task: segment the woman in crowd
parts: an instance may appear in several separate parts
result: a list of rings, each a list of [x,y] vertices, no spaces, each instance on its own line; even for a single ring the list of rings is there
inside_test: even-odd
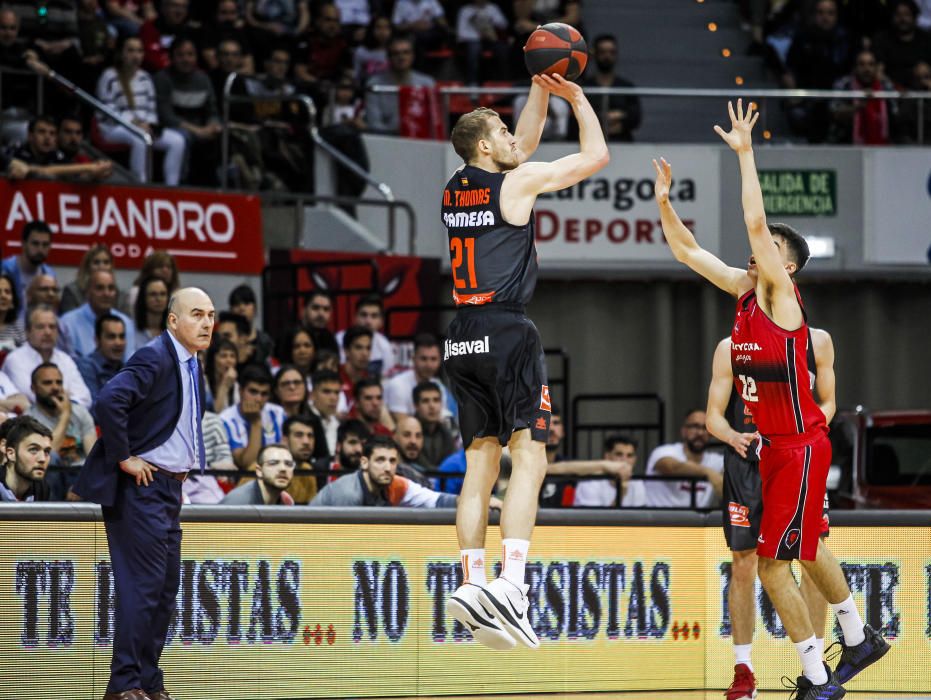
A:
[[[11,276],[3,272],[0,276],[0,352],[3,356],[25,342],[25,335],[23,323],[18,317],[19,311],[19,299],[15,291],[15,284]]]
[[[168,287],[169,296],[180,288],[180,281],[176,262],[170,254],[164,251],[155,251],[144,259],[142,266],[122,305],[124,312],[130,315],[134,313],[136,301],[139,291],[139,286],[142,280],[152,276],[161,278],[165,281]]]
[[[288,417],[304,414],[311,413],[308,398],[307,379],[303,372],[293,365],[287,364],[282,366],[274,377],[271,400],[282,407]]]
[[[285,331],[279,338],[276,356],[281,365],[293,365],[308,378],[308,391],[312,388],[309,384],[309,378],[314,370],[314,364],[316,349],[311,336],[303,327],[295,326]]]
[[[141,347],[162,333],[166,329],[168,298],[169,299],[168,285],[161,277],[150,276],[142,280],[139,286],[139,292],[134,307],[133,319],[135,323],[136,347]]]
[[[235,405],[239,402],[239,395],[236,369],[238,358],[237,348],[233,342],[223,338],[215,336],[213,342],[206,352],[205,365],[207,396],[206,401],[208,409],[218,414],[230,406]]]
[[[117,53],[116,66],[105,69],[98,80],[96,93],[99,99],[152,137],[154,148],[164,152],[163,171],[165,184],[177,185],[180,181],[185,159],[186,143],[183,133],[175,129],[161,128],[158,123],[155,85],[149,73],[142,69],[144,50],[142,41],[138,37],[128,36],[120,39]],[[107,117],[101,117],[98,125],[101,137],[107,142],[130,146],[130,167],[137,179],[144,183],[147,179],[146,166],[146,144],[125,126]]]
[[[254,348],[251,361],[260,364],[266,364],[274,349],[274,340],[270,335],[258,328],[256,322],[257,302],[255,292],[247,285],[241,285],[231,290],[228,301],[230,310],[246,319],[250,326],[249,344]]]
[[[353,73],[359,85],[364,85],[373,74],[388,70],[387,46],[392,36],[392,26],[389,18],[385,16],[374,16],[367,29],[364,42],[353,50]]]
[[[95,272],[99,270],[113,272],[113,261],[108,247],[101,244],[95,244],[84,254],[78,269],[76,279],[65,286],[63,292],[58,313],[63,314],[80,306],[86,301],[86,292],[90,277]]]

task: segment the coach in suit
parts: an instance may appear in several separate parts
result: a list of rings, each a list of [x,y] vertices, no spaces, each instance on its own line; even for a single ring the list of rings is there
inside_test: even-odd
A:
[[[104,700],[171,700],[158,665],[176,604],[180,579],[181,543],[180,514],[183,482],[190,468],[204,468],[204,447],[201,425],[204,403],[204,388],[195,353],[209,346],[214,323],[214,307],[209,297],[200,289],[188,288],[177,291],[170,299],[166,331],[138,351],[101,390],[94,406],[101,436],[87,458],[74,491],[86,500],[101,503],[114,576],[116,598],[114,639],[110,678]]]

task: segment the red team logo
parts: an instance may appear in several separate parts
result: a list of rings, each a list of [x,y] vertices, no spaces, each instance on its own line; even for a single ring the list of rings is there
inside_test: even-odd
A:
[[[798,542],[800,538],[800,529],[793,529],[786,535],[785,542],[786,546],[790,548],[794,547]]]
[[[547,385],[542,385],[541,397],[540,410],[551,412],[551,401],[550,396],[549,389]]]
[[[735,527],[745,527],[749,528],[751,525],[749,519],[749,508],[734,502],[729,502],[728,507],[728,511],[731,525]]]

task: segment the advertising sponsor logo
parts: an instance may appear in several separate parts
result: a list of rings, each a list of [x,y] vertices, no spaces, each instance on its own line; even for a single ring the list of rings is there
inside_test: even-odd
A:
[[[486,335],[483,339],[471,341],[451,341],[447,339],[444,343],[444,360],[448,360],[451,357],[456,356],[478,354],[484,354],[489,352],[489,336]]]

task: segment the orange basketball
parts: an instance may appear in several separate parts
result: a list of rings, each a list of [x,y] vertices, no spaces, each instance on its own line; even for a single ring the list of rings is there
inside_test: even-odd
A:
[[[575,80],[581,75],[585,68],[588,56],[587,45],[580,32],[573,27],[563,23],[549,23],[538,28],[529,37],[524,47],[525,64],[532,75],[543,74],[558,74],[569,80]]]

